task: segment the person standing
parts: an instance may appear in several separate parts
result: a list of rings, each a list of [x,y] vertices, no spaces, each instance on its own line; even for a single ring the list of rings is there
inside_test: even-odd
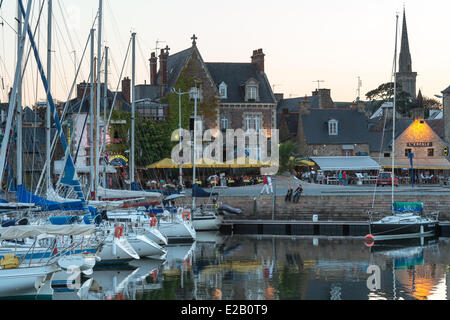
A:
[[[342,181],[343,177],[342,171],[339,171],[338,177],[339,179],[339,185],[342,185]]]
[[[345,185],[346,187],[347,183],[347,175],[346,171],[343,171],[342,176],[343,181],[343,185]]]
[[[267,194],[269,194],[269,191],[268,178],[265,174],[263,177],[263,187],[260,194],[262,195],[265,192],[263,191],[267,191]]]
[[[269,175],[267,178],[268,182],[268,186],[271,194],[272,193],[273,195],[274,191],[273,193],[272,179]]]

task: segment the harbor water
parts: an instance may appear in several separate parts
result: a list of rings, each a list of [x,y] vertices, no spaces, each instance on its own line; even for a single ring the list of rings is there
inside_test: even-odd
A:
[[[282,300],[448,300],[450,296],[450,238],[442,238],[429,241],[392,246],[369,246],[360,238],[294,237],[229,236],[214,232],[210,233],[199,233],[198,241],[188,244],[169,245],[167,259],[161,261],[146,259],[136,260],[122,266],[96,268],[91,276],[80,278],[80,289],[63,287],[51,287],[51,299],[58,300]]]

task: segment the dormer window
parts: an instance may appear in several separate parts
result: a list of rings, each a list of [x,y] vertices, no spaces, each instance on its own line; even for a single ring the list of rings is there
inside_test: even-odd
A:
[[[259,85],[257,81],[254,79],[252,78],[248,80],[245,85],[245,101],[248,102],[255,102],[259,101]]]
[[[222,82],[219,86],[219,90],[220,98],[223,99],[227,99],[227,87],[226,83]]]
[[[328,122],[328,128],[329,134],[330,136],[334,136],[338,135],[338,121],[333,119],[329,121]]]

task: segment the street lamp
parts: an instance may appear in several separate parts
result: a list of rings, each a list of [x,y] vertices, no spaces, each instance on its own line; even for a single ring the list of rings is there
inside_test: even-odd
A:
[[[182,148],[181,145],[182,144],[181,133],[182,128],[181,123],[181,96],[184,95],[191,94],[192,92],[192,90],[188,92],[181,92],[181,89],[178,90],[180,91],[176,91],[175,88],[172,88],[172,93],[177,94],[179,98],[179,132],[178,137],[179,135],[179,152],[181,153]],[[179,168],[179,184],[180,188],[183,188],[183,182],[182,175],[183,177],[182,168],[182,163],[180,163]]]

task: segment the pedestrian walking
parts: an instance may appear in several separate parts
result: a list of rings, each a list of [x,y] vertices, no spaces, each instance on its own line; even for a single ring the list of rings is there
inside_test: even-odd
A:
[[[263,191],[267,191],[267,194],[270,194],[269,191],[268,177],[265,174],[263,177],[263,187],[260,194],[262,195],[265,192]]]
[[[303,191],[302,185],[300,184],[295,191],[294,194],[293,202],[296,203],[298,203],[301,195],[302,195]]]
[[[287,193],[285,199],[286,203],[287,201],[291,202],[292,200],[293,193],[293,189],[292,186],[289,186],[288,192]]]
[[[269,176],[267,177],[268,181],[268,186],[271,194],[272,193],[273,195],[274,191],[273,193],[272,178]]]

